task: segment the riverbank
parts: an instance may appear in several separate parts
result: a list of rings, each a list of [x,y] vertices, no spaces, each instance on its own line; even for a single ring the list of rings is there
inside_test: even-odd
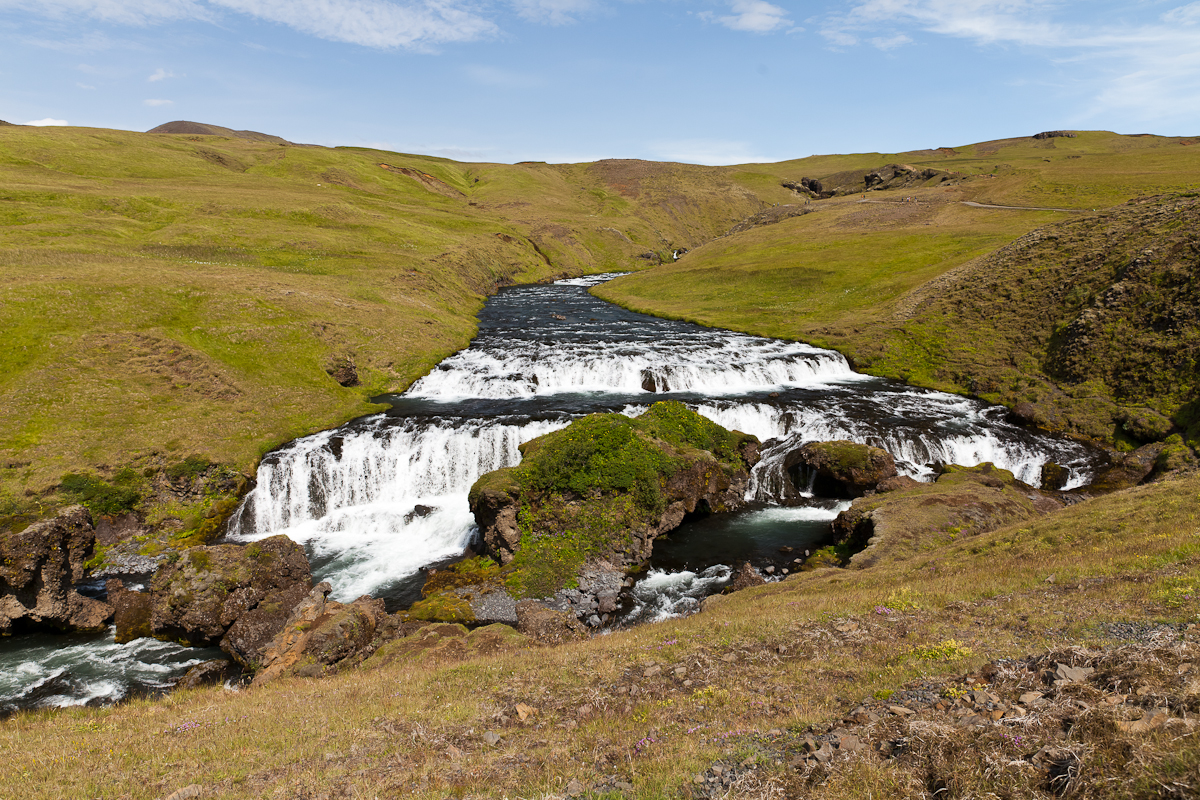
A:
[[[0,726],[4,784],[21,785],[29,798],[72,796],[162,798],[188,786],[205,798],[289,795],[447,797],[554,796],[608,791],[624,797],[681,796],[728,774],[746,794],[859,798],[863,786],[886,788],[898,796],[918,796],[931,770],[949,785],[980,794],[1010,785],[1030,797],[1044,794],[1050,766],[1034,759],[1044,746],[1078,755],[1076,794],[1093,797],[1117,784],[1133,791],[1159,780],[1186,782],[1199,747],[1177,711],[1125,733],[1118,726],[1190,696],[1178,665],[1189,662],[1198,610],[1193,589],[1199,540],[1192,515],[1200,485],[1192,478],[1138,488],[1072,507],[1055,516],[964,539],[950,547],[862,570],[823,570],[729,596],[698,615],[568,645],[464,656],[437,637],[393,662],[323,679],[291,679],[242,693],[208,689],[114,707],[21,715]],[[1098,671],[1085,692],[1032,678],[1053,707],[1037,706],[1016,696],[1012,674],[1031,655],[1050,665],[1104,667],[1094,653],[1137,654],[1162,670]],[[1023,722],[984,720],[963,725],[932,706],[944,699],[948,711],[977,686],[1027,711]],[[805,740],[821,751],[832,727],[858,736],[864,748],[830,747],[818,773]],[[1074,705],[1075,728],[1054,724],[1071,696],[1088,706]],[[922,746],[883,754],[878,746],[906,738]],[[1104,761],[1109,746],[1148,757]],[[844,723],[862,705],[867,721]]]

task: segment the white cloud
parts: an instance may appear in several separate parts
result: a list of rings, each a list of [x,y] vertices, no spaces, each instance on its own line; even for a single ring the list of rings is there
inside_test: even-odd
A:
[[[147,78],[148,82],[157,82],[165,79],[179,77],[174,73],[162,68],[160,68]]]
[[[493,23],[474,13],[442,0],[422,0],[403,4],[381,0],[283,0],[211,0],[212,4],[290,27],[304,33],[325,39],[384,49],[403,47],[419,49],[439,43],[474,40],[495,34],[498,30]]]
[[[76,84],[78,88],[88,90],[95,90],[96,88],[95,86],[87,84],[81,82],[77,82]]]
[[[884,51],[888,51],[912,42],[911,38],[903,34],[898,34],[888,37],[875,37],[870,39],[870,43],[877,48]]]
[[[173,101],[165,99],[147,99],[143,101],[144,106],[157,107],[173,105]]]
[[[595,4],[590,0],[510,0],[511,4],[520,16],[531,21],[555,25],[565,24],[575,22],[577,17],[593,9]]]
[[[324,39],[383,49],[400,47],[420,49],[439,43],[474,40],[493,35],[498,31],[495,24],[471,10],[471,0],[204,0],[32,0],[0,0],[0,11],[14,10],[56,19],[85,17],[110,23],[143,26],[179,20],[197,20],[220,23],[222,11],[239,13],[290,27],[300,32]],[[591,0],[517,0],[518,4],[540,7],[550,20],[589,5]]]
[[[71,18],[83,16],[111,23],[141,26],[179,19],[211,19],[211,14],[204,6],[195,0],[0,0],[0,9],[16,10],[56,18]]]
[[[733,30],[761,33],[766,33],[784,28],[789,28],[793,25],[785,9],[762,0],[735,0],[730,7],[734,15],[726,16],[716,16],[714,20]],[[713,15],[703,14],[706,19],[714,19]]]
[[[502,69],[493,66],[479,65],[468,65],[462,69],[467,77],[474,82],[482,85],[513,89],[522,89],[537,88],[545,85],[545,81],[541,76]]]
[[[1055,63],[1087,64],[1080,69],[1081,84],[1092,84],[1093,96],[1089,117],[1112,111],[1136,113],[1142,120],[1184,118],[1184,110],[1200,106],[1200,2],[1183,3],[1153,19],[1133,23],[1113,24],[1097,21],[1083,12],[1067,18],[1061,15],[1077,10],[1057,0],[854,0],[848,12],[824,18],[821,31],[831,44],[845,47],[865,40],[877,46],[902,44],[901,37],[910,38],[901,29],[968,40],[982,46],[1003,45],[1022,47]]]
[[[68,122],[65,120],[59,120],[51,118],[45,118],[45,119],[30,121],[23,124],[33,126],[67,126]]]

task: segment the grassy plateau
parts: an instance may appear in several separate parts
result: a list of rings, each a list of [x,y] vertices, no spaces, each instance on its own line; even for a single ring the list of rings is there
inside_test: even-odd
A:
[[[17,530],[75,500],[108,517],[128,513],[181,546],[210,537],[270,447],[374,410],[372,396],[404,388],[470,339],[482,300],[500,285],[612,270],[636,272],[593,291],[634,310],[837,348],[864,370],[1020,407],[1027,422],[1123,449],[1164,442],[1175,459],[1153,481],[989,531],[882,542],[870,568],[823,568],[706,601],[701,614],[553,647],[506,634],[484,647],[453,626],[439,625],[330,678],[288,678],[248,690],[200,689],[108,707],[19,713],[0,723],[0,797],[45,798],[543,798],[1200,797],[1200,511],[1197,306],[1200,302],[1200,140],[1094,132],[1041,140],[1027,137],[910,153],[819,156],[776,164],[711,167],[618,160],[586,164],[464,164],[423,156],[202,135],[0,126],[0,530]],[[913,179],[869,190],[863,176],[890,164],[906,165]],[[807,177],[826,191],[797,189]]]

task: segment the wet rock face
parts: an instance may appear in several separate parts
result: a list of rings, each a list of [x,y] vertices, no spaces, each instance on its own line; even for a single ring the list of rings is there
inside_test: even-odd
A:
[[[893,457],[884,450],[866,445],[840,440],[828,442],[809,442],[786,456],[784,464],[799,489],[803,489],[810,478],[813,482],[813,490],[817,495],[850,499],[863,496],[866,492],[875,490],[880,483],[898,475]]]
[[[107,600],[114,610],[115,642],[121,644],[137,639],[151,636],[152,596],[147,592],[132,591],[125,588],[122,580],[112,578],[106,582]]]
[[[112,606],[81,595],[72,587],[85,576],[85,561],[92,556],[95,544],[95,533],[90,515],[81,505],[63,510],[58,516],[35,524],[18,533],[0,534],[0,634],[9,634],[15,630],[102,631],[112,614]]]
[[[161,569],[154,577],[150,592],[152,598],[151,631],[155,637],[200,646],[218,644],[243,665],[253,666],[262,649],[282,627],[294,607],[307,593],[311,584],[311,573],[303,548],[281,534],[246,546],[223,545],[189,548],[173,563]]]

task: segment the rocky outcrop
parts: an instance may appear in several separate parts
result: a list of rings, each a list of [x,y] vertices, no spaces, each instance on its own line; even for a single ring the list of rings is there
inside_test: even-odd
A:
[[[1032,139],[1039,140],[1043,140],[1055,138],[1077,138],[1077,134],[1073,132],[1058,130],[1053,131],[1046,131],[1033,135]]]
[[[516,606],[518,621],[517,630],[529,638],[544,644],[556,645],[587,638],[587,629],[572,612],[555,609],[535,600],[522,600]]]
[[[894,458],[886,450],[844,440],[827,442],[808,442],[785,456],[784,465],[797,488],[804,488],[811,483],[813,492],[822,497],[855,498],[874,490],[883,481],[898,476]]]
[[[726,588],[725,592],[734,592],[760,585],[764,585],[766,581],[758,571],[748,562],[744,562],[734,575]]]
[[[1158,458],[1166,445],[1162,443],[1147,444],[1131,453],[1110,455],[1110,464],[1101,469],[1087,488],[1088,492],[1107,493],[1136,486],[1148,477],[1154,469]]]
[[[121,644],[138,639],[152,636],[151,620],[153,605],[151,594],[147,592],[133,591],[126,589],[121,579],[111,579],[106,582],[107,601],[114,609],[113,620],[115,627],[115,642]]]
[[[324,582],[315,587],[292,609],[285,622],[268,643],[259,649],[258,668],[252,685],[260,685],[285,675],[305,677],[319,677],[368,658],[382,644],[408,631],[398,618],[386,612],[383,601],[364,596],[348,604],[328,600],[331,584]]]
[[[71,506],[53,518],[36,523],[17,533],[0,533],[0,636],[21,630],[102,631],[112,614],[112,606],[81,595],[72,588],[86,575],[85,561],[93,555],[95,534],[90,515],[83,506]]]
[[[1009,472],[985,463],[971,468],[949,465],[934,483],[858,499],[834,520],[833,529],[836,539],[857,552],[850,559],[850,567],[865,568],[884,560],[898,559],[996,529],[1003,525],[1038,516],[1060,509],[1067,504],[1059,496],[1043,492],[1020,482]]]
[[[236,677],[239,673],[234,663],[228,660],[217,659],[204,662],[193,667],[173,686],[174,690],[184,690],[200,688],[221,683]]]
[[[310,568],[302,548],[282,534],[249,545],[218,545],[190,548],[154,576],[150,591],[152,600],[151,629],[153,636],[197,646],[219,645],[244,667],[257,668],[263,650],[283,627],[293,609],[308,593],[311,583]]]
[[[678,526],[687,514],[730,511],[742,506],[751,467],[758,461],[758,439],[722,428],[676,402],[659,402],[638,419],[618,414],[599,414],[580,419],[567,428],[522,444],[522,465],[486,474],[473,487],[468,498],[482,537],[482,552],[518,573],[508,579],[525,596],[548,597],[580,573],[586,563],[606,562],[618,571],[642,566],[651,554],[654,539]]]

